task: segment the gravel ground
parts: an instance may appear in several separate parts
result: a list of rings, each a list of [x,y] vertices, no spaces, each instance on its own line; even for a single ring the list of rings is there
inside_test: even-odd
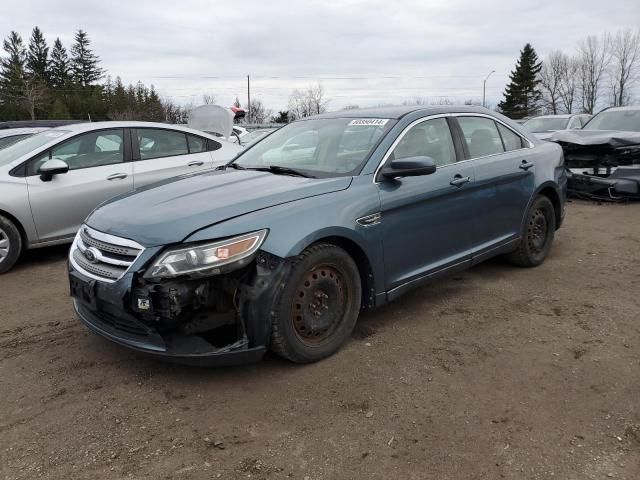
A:
[[[220,369],[196,369],[154,362],[92,335],[74,319],[67,294],[64,259],[66,247],[30,252],[14,271],[0,277],[0,477],[7,479],[135,478],[370,479],[631,479],[640,479],[640,297],[632,293],[640,291],[640,204],[606,205],[572,201],[547,263],[536,269],[518,269],[498,260],[490,261],[467,272],[413,292],[378,311],[362,317],[349,344],[329,360],[300,367],[270,356],[257,365]]]

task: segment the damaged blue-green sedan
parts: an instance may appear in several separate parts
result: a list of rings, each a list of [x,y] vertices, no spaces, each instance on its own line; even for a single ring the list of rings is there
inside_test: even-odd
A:
[[[537,140],[505,117],[478,107],[400,107],[341,111],[296,121],[268,135],[217,171],[176,178],[114,199],[96,209],[80,228],[69,254],[69,278],[75,312],[90,330],[118,344],[155,356],[187,364],[224,365],[257,361],[269,350],[296,363],[315,362],[336,352],[350,336],[361,311],[379,307],[415,287],[469,267],[494,256],[505,255],[518,266],[533,267],[545,261],[564,216],[566,177],[562,150],[558,145]]]

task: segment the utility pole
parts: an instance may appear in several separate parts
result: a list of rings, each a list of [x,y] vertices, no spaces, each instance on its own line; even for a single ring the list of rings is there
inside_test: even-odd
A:
[[[247,123],[251,123],[251,107],[250,86],[250,77],[251,76],[247,75],[247,94],[248,98],[247,109],[247,114],[248,118]]]
[[[490,76],[494,73],[495,73],[495,70],[492,70],[483,81],[483,95],[482,106],[485,107],[486,89],[486,83]]]

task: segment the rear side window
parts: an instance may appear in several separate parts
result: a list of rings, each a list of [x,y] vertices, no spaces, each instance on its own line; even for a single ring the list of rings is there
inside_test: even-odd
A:
[[[505,152],[504,151],[502,141],[495,123],[492,119],[481,117],[458,117],[457,119],[462,130],[465,142],[466,142],[469,152],[471,158],[476,158]]]
[[[30,163],[28,174],[33,175],[37,173],[41,165],[50,158],[64,160],[68,165],[70,170],[74,170],[115,164],[124,162],[124,137],[122,129],[111,129],[83,134],[57,146],[52,147],[50,152],[44,152],[42,156]]]
[[[137,129],[137,135],[140,154],[140,159],[143,160],[173,156],[188,154],[189,152],[186,133],[162,129]]]
[[[218,142],[210,139],[207,140],[208,144],[208,150],[210,151],[214,151],[219,149],[222,147],[221,143]]]
[[[517,150],[523,148],[523,142],[521,137],[509,129],[499,123],[496,122],[499,131],[506,151]]]
[[[203,138],[194,135],[189,134],[187,135],[189,151],[191,154],[195,153],[207,152],[207,140]]]

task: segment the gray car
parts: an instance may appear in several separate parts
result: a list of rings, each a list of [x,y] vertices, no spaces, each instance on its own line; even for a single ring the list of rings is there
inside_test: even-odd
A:
[[[538,138],[542,140],[546,140],[551,137],[554,132],[564,130],[568,130],[581,129],[591,118],[591,114],[559,114],[557,115],[547,115],[535,117],[528,120],[522,124],[523,128],[533,133]]]
[[[179,126],[144,122],[97,122],[67,125],[38,133],[0,150],[0,274],[9,270],[17,260],[23,248],[34,248],[72,241],[83,219],[99,204],[110,198],[167,178],[188,173],[212,169],[227,162],[242,149],[224,140],[202,132]]]
[[[540,265],[549,253],[555,233],[563,220],[566,184],[562,150],[557,144],[538,141],[502,115],[475,107],[400,107],[342,111],[293,122],[247,148],[222,170],[175,179],[110,201],[95,210],[81,227],[69,254],[69,276],[75,311],[89,329],[117,343],[148,354],[187,363],[227,364],[259,360],[268,348],[293,362],[313,362],[334,353],[350,336],[360,311],[379,307],[415,287],[504,253],[515,264],[529,267]],[[298,141],[302,135],[313,139],[313,143]]]

